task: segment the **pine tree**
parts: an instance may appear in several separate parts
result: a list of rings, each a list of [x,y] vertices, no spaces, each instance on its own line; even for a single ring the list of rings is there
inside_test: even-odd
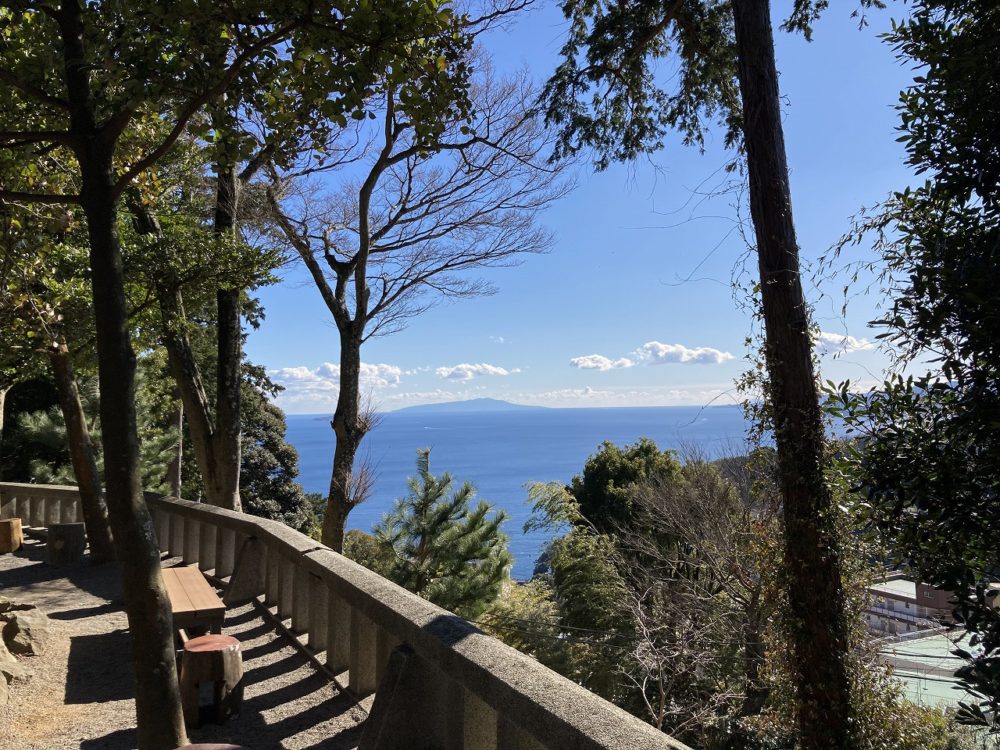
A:
[[[476,493],[474,486],[467,481],[455,490],[453,477],[447,473],[435,478],[429,471],[430,449],[420,449],[417,458],[417,476],[408,480],[409,496],[397,501],[392,512],[386,515],[374,530],[377,540],[394,552],[396,559],[387,577],[432,602],[466,617],[476,617],[497,598],[507,577],[512,558],[507,548],[508,537],[499,529],[507,515],[498,509],[490,518],[491,505],[482,500],[472,509]]]

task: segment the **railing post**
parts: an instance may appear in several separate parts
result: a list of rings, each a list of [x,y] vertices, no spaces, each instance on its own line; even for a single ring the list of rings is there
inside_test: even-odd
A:
[[[193,518],[184,517],[184,544],[182,552],[183,561],[185,565],[193,564],[198,562],[200,531],[201,526],[200,522]]]
[[[376,686],[381,683],[383,677],[392,651],[402,642],[383,628],[377,627],[376,654]]]
[[[349,667],[350,659],[352,635],[352,624],[351,609],[347,602],[340,598],[328,586],[327,591],[328,608],[327,625],[327,666],[335,673]]]
[[[44,525],[47,527],[60,523],[60,501],[56,498],[43,496],[42,501],[43,506]]]
[[[266,581],[265,604],[268,606],[276,605],[279,599],[280,585],[280,552],[274,547],[266,545]]]
[[[291,617],[294,600],[295,574],[295,567],[292,563],[283,553],[279,558],[279,579],[278,602],[278,613],[279,619],[283,620]]]
[[[217,566],[216,554],[217,548],[216,541],[217,527],[212,523],[207,522],[200,524],[198,560],[199,566],[202,571],[214,570]]]
[[[377,686],[378,658],[378,634],[376,626],[371,620],[358,610],[351,608],[351,633],[349,667],[349,685],[352,692],[358,697],[363,697],[374,692]]]
[[[77,516],[77,510],[80,502],[76,499],[65,498],[59,500],[60,510],[60,518],[62,523],[71,523],[83,520]]]
[[[7,519],[15,516],[15,500],[13,495],[8,491],[0,491],[0,519]]]
[[[35,495],[31,495],[28,500],[29,510],[28,515],[29,525],[39,527],[45,525],[45,498]]]
[[[324,581],[316,575],[309,574],[309,623],[310,621],[308,644],[316,653],[328,649],[328,622],[329,608],[327,592],[327,588]]]
[[[186,525],[184,517],[178,515],[172,521],[170,525],[170,536],[168,550],[170,557],[174,557],[183,556],[184,546],[185,529]]]
[[[217,532],[216,570],[215,575],[216,578],[226,578],[232,574],[235,562],[236,546],[236,532],[230,529],[220,528]]]
[[[311,584],[309,572],[299,565],[293,564],[294,576],[294,584],[292,610],[292,620],[291,629],[298,634],[309,632],[311,628],[310,617],[310,606],[309,599],[311,592]]]
[[[471,691],[463,689],[462,701],[463,745],[464,750],[497,750],[497,723],[498,719],[496,711]]]

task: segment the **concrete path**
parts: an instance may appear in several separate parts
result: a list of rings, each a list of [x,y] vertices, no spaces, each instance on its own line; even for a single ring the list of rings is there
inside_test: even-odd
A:
[[[36,604],[52,619],[50,644],[42,656],[24,658],[24,663],[35,672],[30,682],[12,684],[9,705],[0,708],[0,750],[69,750],[128,750],[135,747],[134,694],[128,631],[116,565],[91,566],[87,560],[75,567],[53,568],[43,562],[44,546],[32,540],[16,555],[0,555],[0,595],[24,603]],[[269,624],[262,620],[252,604],[228,610],[223,631],[242,642],[246,683],[242,714],[223,725],[207,724],[191,733],[192,742],[229,742],[260,750],[279,748],[283,750],[346,750],[357,746],[366,714],[310,665],[309,661]]]

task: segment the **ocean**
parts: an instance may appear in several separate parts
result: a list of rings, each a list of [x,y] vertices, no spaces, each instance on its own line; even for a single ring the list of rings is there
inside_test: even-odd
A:
[[[506,511],[509,517],[504,527],[515,562],[512,574],[518,581],[530,578],[536,560],[549,536],[542,532],[524,533],[523,526],[531,511],[524,484],[535,481],[568,483],[605,439],[621,445],[649,436],[663,449],[695,448],[710,457],[743,452],[746,423],[738,406],[684,407],[537,409],[467,412],[427,409],[386,413],[376,428],[366,438],[361,449],[375,467],[377,476],[372,497],[349,514],[348,528],[369,531],[407,490],[406,479],[414,474],[417,448],[431,447],[430,470],[435,476],[449,471],[457,483],[468,480],[476,486],[479,497]],[[334,441],[328,415],[287,415],[287,438],[300,453],[300,481],[307,491],[325,493],[328,489]]]

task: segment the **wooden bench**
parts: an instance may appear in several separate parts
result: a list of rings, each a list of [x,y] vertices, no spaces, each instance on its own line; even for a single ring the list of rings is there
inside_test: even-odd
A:
[[[186,640],[186,630],[195,628],[204,629],[211,633],[221,633],[226,607],[201,572],[196,566],[163,568],[162,574],[172,608],[174,627],[181,635],[182,640]]]

